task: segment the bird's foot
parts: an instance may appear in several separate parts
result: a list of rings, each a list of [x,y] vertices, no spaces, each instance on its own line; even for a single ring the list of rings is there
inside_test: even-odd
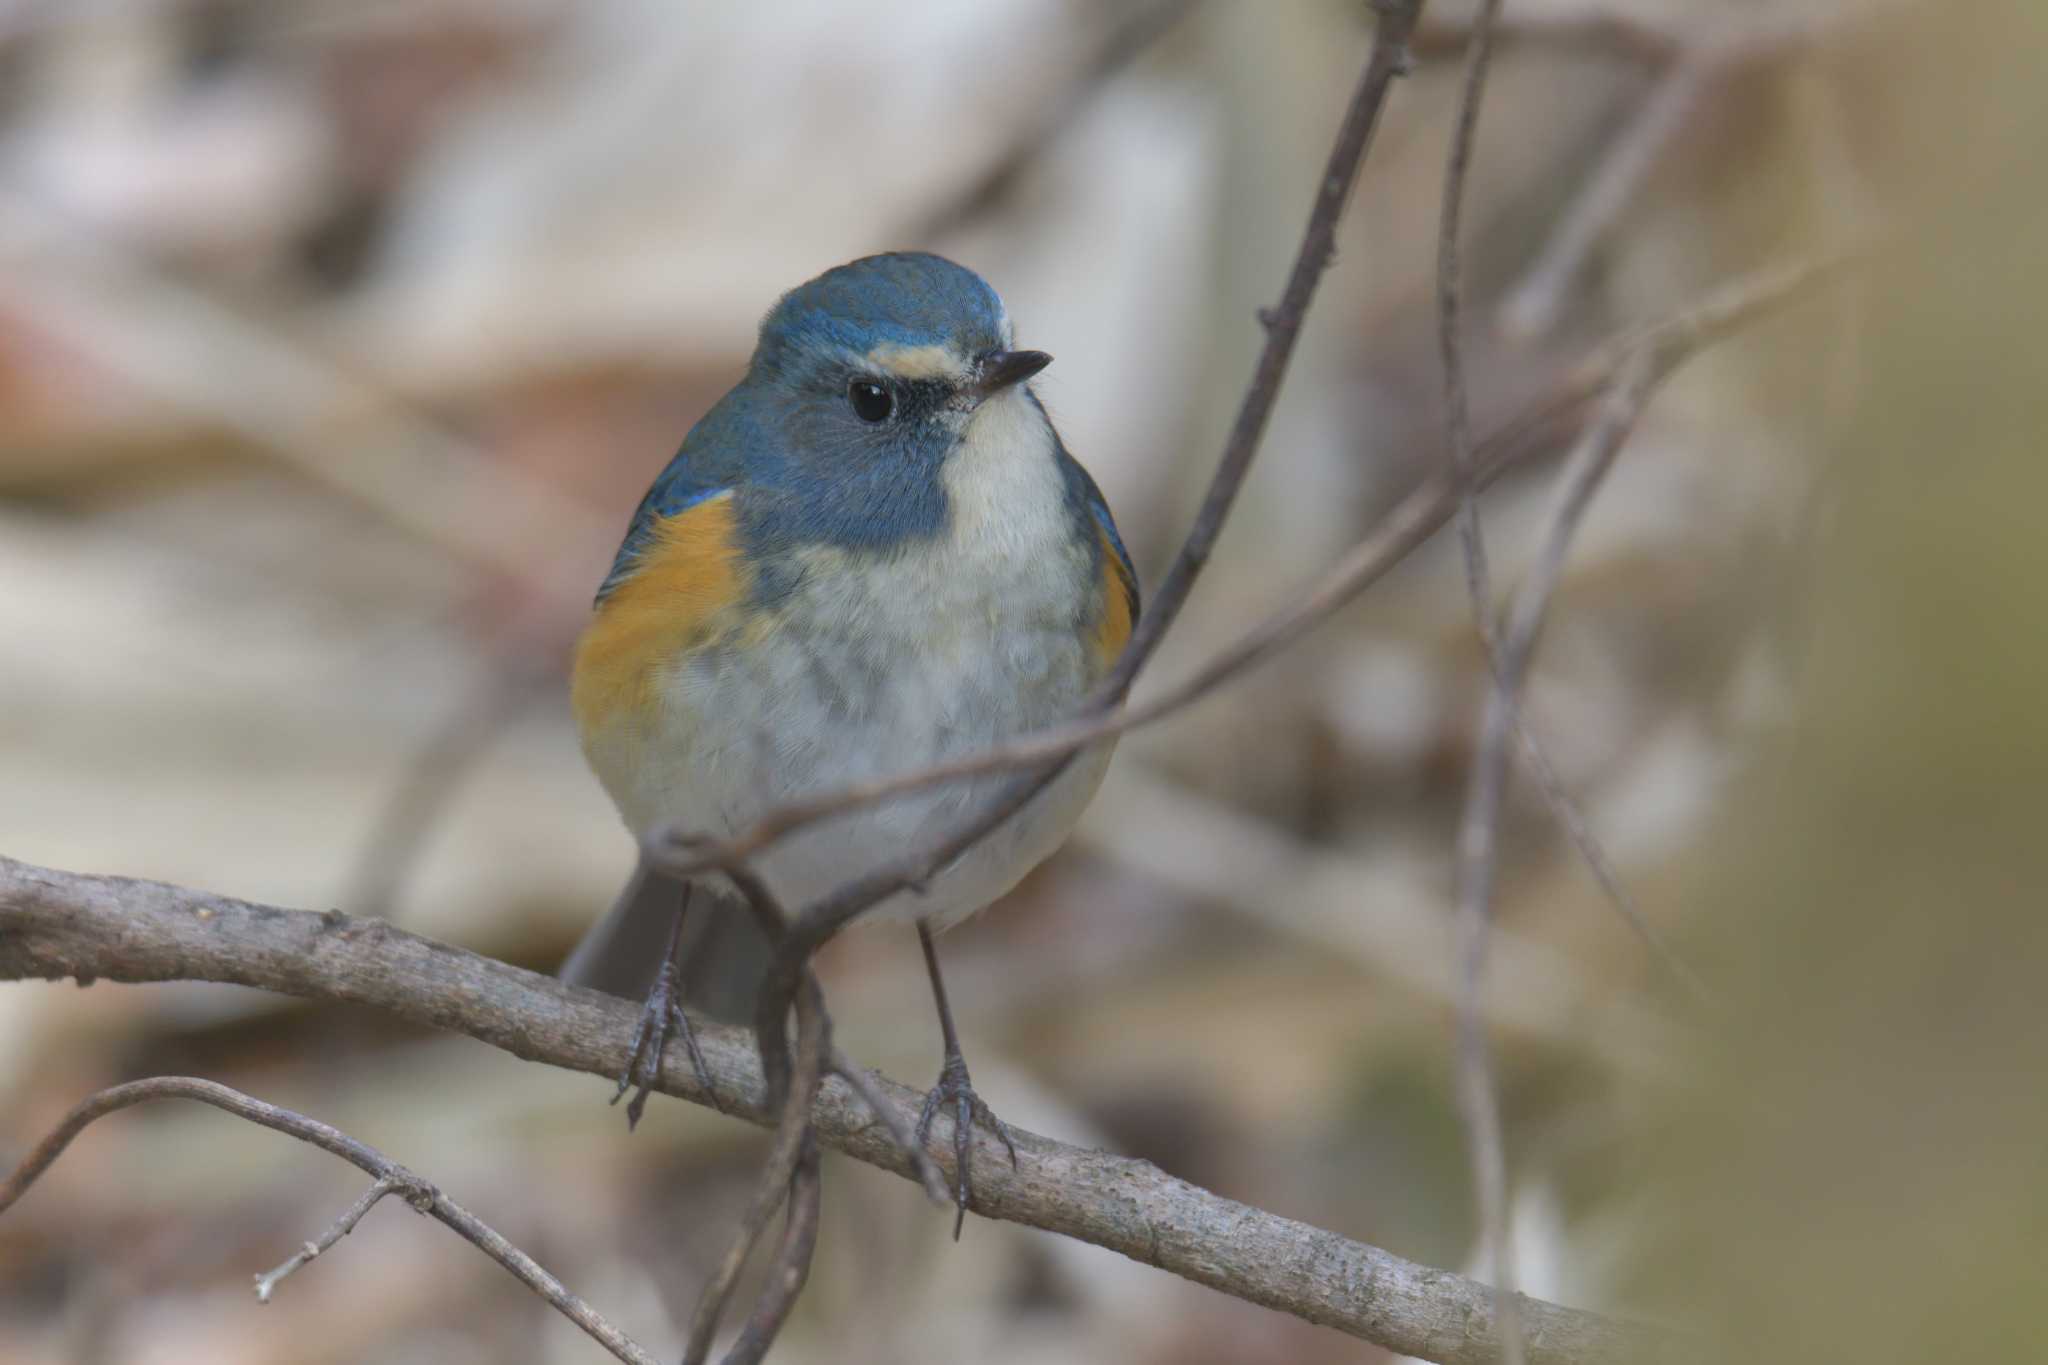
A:
[[[616,1105],[637,1082],[638,1088],[626,1109],[630,1130],[637,1127],[654,1086],[658,1083],[664,1050],[670,1037],[680,1037],[687,1050],[696,1076],[715,1108],[724,1111],[688,1017],[679,1003],[680,970],[672,954],[664,956],[663,964],[644,1002],[627,1063],[619,1078],[611,1103]]]
[[[955,1196],[957,1209],[954,1239],[960,1238],[966,1212],[972,1197],[972,1130],[974,1119],[980,1119],[1003,1142],[1013,1169],[1017,1166],[1017,1153],[1010,1131],[973,1090],[964,1060],[957,1052],[947,1058],[938,1080],[925,1099],[914,1133],[920,1147],[926,1146],[932,1122],[941,1109],[950,1107],[953,1118],[953,1152],[955,1164]]]

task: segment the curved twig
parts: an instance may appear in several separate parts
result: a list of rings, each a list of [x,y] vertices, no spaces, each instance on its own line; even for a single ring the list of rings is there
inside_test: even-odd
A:
[[[766,1355],[807,1280],[816,1245],[821,1207],[821,1158],[815,1134],[806,1129],[789,1191],[789,1208],[784,1237],[777,1254],[778,1273],[772,1276],[745,1328],[721,1365],[757,1365]]]
[[[1491,651],[1490,576],[1477,510],[1477,482],[1462,338],[1463,314],[1462,209],[1492,49],[1492,38],[1503,0],[1481,0],[1467,46],[1466,63],[1440,210],[1437,273],[1439,355],[1443,371],[1445,415],[1451,469],[1458,488],[1457,526],[1469,596],[1474,604],[1482,637]]]
[[[753,1196],[724,1258],[699,1298],[683,1357],[684,1365],[700,1365],[708,1359],[717,1325],[738,1283],[739,1276],[773,1216],[791,1190],[791,1186],[804,1152],[812,1147],[808,1117],[822,1077],[823,1061],[831,1045],[821,995],[814,983],[798,997],[799,1040],[793,1075],[770,1149]],[[770,1277],[772,1281],[794,1275],[799,1282],[808,1274],[808,1253],[801,1265],[779,1265],[784,1274]],[[777,1314],[767,1326],[769,1340],[782,1315]],[[735,1354],[727,1356],[725,1365],[735,1365]],[[781,1251],[793,1250],[787,1238]]]
[[[1450,470],[1457,494],[1457,529],[1473,620],[1490,674],[1498,670],[1490,575],[1479,511],[1462,332],[1462,207],[1502,0],[1481,0],[1468,41],[1458,112],[1445,176],[1439,223],[1437,277],[1439,338]],[[1493,1282],[1504,1365],[1523,1365],[1527,1348],[1512,1296],[1517,1279],[1506,1190],[1505,1153],[1493,1076],[1482,1025],[1480,996],[1486,932],[1490,924],[1490,897],[1480,898],[1476,926],[1467,923],[1457,1004],[1458,1083],[1472,1164],[1481,1257]],[[1462,836],[1458,854],[1461,885],[1470,869]]]
[[[101,1117],[135,1105],[161,1099],[180,1098],[199,1101],[320,1148],[375,1176],[378,1184],[315,1243],[308,1243],[300,1254],[257,1280],[258,1297],[267,1300],[269,1287],[345,1234],[384,1193],[401,1192],[414,1207],[435,1218],[494,1260],[619,1359],[633,1365],[656,1365],[655,1358],[493,1229],[430,1184],[379,1151],[322,1122],[205,1079],[170,1076],[132,1082],[103,1089],[74,1108],[0,1184],[0,1215],[17,1202],[85,1127]],[[0,874],[14,875],[24,868],[0,858]],[[9,927],[6,914],[0,912],[0,930]]]
[[[1103,696],[1121,698],[1173,625],[1206,564],[1255,457],[1318,286],[1335,253],[1336,232],[1395,79],[1410,68],[1409,40],[1420,15],[1423,0],[1377,0],[1373,43],[1326,162],[1303,236],[1279,303],[1259,315],[1267,337],[1200,508],[1170,568],[1155,591],[1117,667],[1103,689]]]
[[[1575,530],[1592,495],[1636,421],[1651,389],[1652,358],[1639,352],[1623,370],[1595,422],[1560,476],[1560,504],[1536,567],[1515,598],[1513,613],[1494,657],[1495,685],[1488,690],[1478,752],[1457,839],[1458,933],[1461,968],[1457,1021],[1457,1094],[1469,1144],[1483,1239],[1500,1299],[1503,1361],[1524,1358],[1523,1327],[1510,1303],[1513,1264],[1502,1130],[1491,1055],[1479,1006],[1485,968],[1497,862],[1498,816],[1507,775],[1508,745],[1534,641]]]
[[[432,1187],[413,1183],[410,1177],[399,1172],[379,1177],[350,1208],[346,1210],[317,1237],[303,1243],[298,1251],[274,1268],[255,1277],[254,1292],[259,1302],[269,1304],[277,1285],[304,1265],[328,1250],[351,1231],[375,1205],[388,1195],[403,1194],[418,1208],[424,1208],[422,1201],[432,1201]]]

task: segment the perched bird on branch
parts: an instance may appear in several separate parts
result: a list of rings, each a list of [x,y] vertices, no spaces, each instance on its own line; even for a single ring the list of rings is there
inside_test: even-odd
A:
[[[855,260],[794,289],[766,316],[748,373],[695,427],[638,508],[576,654],[572,697],[585,753],[635,835],[671,827],[718,838],[743,830],[777,805],[968,753],[1068,717],[1115,663],[1140,610],[1135,575],[1101,492],[1064,446],[1028,383],[1052,357],[1017,348],[1003,301],[978,274],[931,254],[900,253]],[[723,886],[681,884],[646,869],[563,967],[566,978],[648,1002],[620,1093],[652,1078],[671,1030],[694,1047],[676,997],[745,1020],[768,957],[767,938]],[[917,1136],[942,1106],[954,1112],[959,1201],[965,1211],[971,1119],[1009,1135],[973,1092],[946,1000],[931,935],[1001,897],[1066,837],[1105,772],[1110,747],[1086,751],[1022,810],[915,890],[896,894],[869,913],[917,923],[940,1015],[945,1057]],[[798,831],[760,856],[757,866],[778,900],[793,911],[913,844],[945,834],[1005,784],[1001,774],[923,788]]]

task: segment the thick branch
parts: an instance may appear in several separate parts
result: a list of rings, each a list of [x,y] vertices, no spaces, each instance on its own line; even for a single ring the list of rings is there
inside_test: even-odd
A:
[[[412,1022],[469,1035],[522,1058],[612,1078],[622,1068],[636,1016],[632,1005],[372,921],[264,906],[154,882],[52,871],[0,858],[0,979],[204,980],[245,985],[317,1000],[367,1005]],[[1391,1350],[1458,1365],[1497,1360],[1491,1292],[1478,1282],[1219,1197],[1143,1162],[1070,1146],[1018,1130],[1015,1170],[984,1133],[974,1182],[977,1212],[1100,1245],[1237,1297],[1350,1333]],[[1679,1359],[1680,1345],[1656,1331],[1523,1297],[1518,1307],[1533,1362],[1568,1365]],[[845,1083],[832,1076],[822,1087],[812,1115],[820,1143],[903,1176],[909,1174],[903,1151]],[[710,1075],[728,1101],[740,1095],[750,1119],[767,1123],[758,1058],[749,1034],[707,1021],[696,1024]],[[685,1059],[665,1064],[658,1089],[702,1105],[710,1102]],[[874,1090],[906,1123],[922,1099],[920,1092],[877,1077]]]

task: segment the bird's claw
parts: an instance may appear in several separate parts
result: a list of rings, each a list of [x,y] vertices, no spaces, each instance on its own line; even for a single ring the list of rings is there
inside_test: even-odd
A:
[[[626,1108],[630,1130],[637,1128],[652,1090],[659,1080],[663,1053],[670,1036],[679,1037],[687,1049],[695,1075],[716,1109],[725,1112],[691,1025],[677,998],[680,986],[680,972],[671,957],[665,961],[643,1005],[627,1064],[618,1079],[616,1091],[610,1103],[616,1105],[637,1083],[638,1089]]]
[[[964,1226],[964,1217],[972,1197],[972,1127],[978,1117],[1002,1141],[1014,1170],[1017,1165],[1017,1151],[1009,1129],[973,1090],[963,1058],[957,1055],[948,1058],[937,1082],[925,1098],[914,1133],[920,1147],[926,1147],[932,1122],[943,1107],[950,1105],[953,1111],[953,1149],[955,1172],[956,1219],[954,1237],[957,1242]]]

